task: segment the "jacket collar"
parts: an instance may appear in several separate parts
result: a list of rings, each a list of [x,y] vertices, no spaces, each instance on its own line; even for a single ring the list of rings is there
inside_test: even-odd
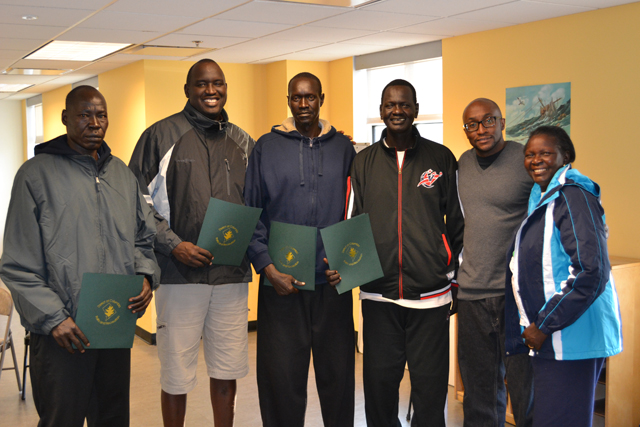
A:
[[[222,110],[222,121],[212,119],[204,115],[197,110],[187,101],[183,111],[183,113],[190,124],[194,127],[202,131],[212,130],[215,131],[222,131],[226,128],[228,121],[228,115],[224,108]]]
[[[569,164],[559,169],[552,178],[543,196],[541,188],[537,183],[533,185],[530,195],[528,207],[528,211],[529,215],[537,208],[547,204],[559,197],[559,192],[564,186],[571,185],[577,186],[589,192],[600,200],[600,186],[574,168]]]
[[[304,138],[299,132],[295,126],[295,123],[293,117],[288,117],[290,118],[285,119],[281,125],[277,125],[272,127],[272,131],[297,139]],[[331,125],[327,120],[320,119],[319,124],[321,128],[321,132],[317,137],[313,138],[306,138],[313,141],[317,140],[322,141],[326,140],[333,135],[335,131]]]
[[[45,154],[49,154],[65,156],[84,156],[84,155],[72,149],[67,142],[67,135],[65,134],[51,140],[37,145],[34,150],[35,155]],[[98,154],[98,161],[97,159],[98,170],[100,170],[102,166],[111,155],[111,152],[110,148],[104,140],[97,152]]]
[[[414,139],[414,143],[409,149],[405,150],[405,155],[411,156],[414,152],[417,147],[418,140],[421,136],[417,128],[413,124],[412,129],[412,136]],[[382,132],[379,142],[385,152],[390,155],[394,157],[396,156],[396,149],[393,147],[388,147],[384,142],[387,135],[387,127]]]

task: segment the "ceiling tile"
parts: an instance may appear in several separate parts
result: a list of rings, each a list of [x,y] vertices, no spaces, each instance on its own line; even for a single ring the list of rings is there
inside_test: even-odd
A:
[[[89,28],[118,30],[145,31],[154,31],[163,33],[172,31],[192,23],[195,18],[177,16],[135,13],[101,11],[80,24],[78,28]]]
[[[491,21],[496,22],[505,22],[513,24],[519,24],[552,18],[592,10],[591,8],[527,1],[520,1],[516,2],[497,6],[462,14],[456,16],[456,18]]]
[[[376,33],[378,31],[366,30],[361,30],[341,28],[332,28],[316,27],[308,25],[304,25],[280,32],[264,37],[265,39],[282,40],[293,40],[314,41],[328,43],[333,43]]]
[[[449,0],[445,1],[439,0],[395,0],[377,3],[362,9],[369,10],[397,13],[417,14],[421,15],[439,17],[444,17],[480,9],[488,7],[512,2],[514,0]]]
[[[298,52],[296,53],[313,54],[325,54],[327,53],[339,55],[340,58],[359,55],[379,51],[388,50],[390,46],[378,45],[371,45],[347,43],[336,43],[306,50]]]
[[[569,5],[588,7],[595,8],[604,8],[616,6],[624,4],[634,3],[639,0],[535,0],[540,2],[549,3]]]
[[[421,15],[414,15],[373,11],[361,10],[355,10],[350,12],[314,22],[308,25],[322,27],[359,29],[364,30],[376,29],[381,31],[415,24],[429,20],[429,18]]]
[[[251,21],[297,25],[344,13],[350,9],[335,7],[325,7],[305,4],[278,2],[266,2],[254,1],[217,16],[217,18],[241,21]]]
[[[54,79],[56,78],[52,76],[44,76],[22,75],[10,75],[0,74],[0,83],[5,84],[41,84]]]
[[[476,20],[465,20],[454,18],[444,18],[438,20],[430,21],[411,26],[395,29],[394,32],[399,32],[419,34],[429,34],[445,36],[455,36],[494,29],[513,25],[509,23],[484,21]]]
[[[162,15],[194,17],[200,19],[220,13],[247,2],[251,0],[226,0],[222,1],[184,0],[119,0],[108,8],[109,11],[136,13],[144,13],[150,11]]]
[[[90,28],[73,28],[62,35],[57,39],[69,41],[87,41],[94,42],[117,43],[129,43],[136,44],[145,42],[161,36],[164,33],[145,31],[132,31],[122,30],[114,31],[106,29]]]
[[[0,23],[5,24],[9,24],[24,25],[28,27],[43,26],[70,26],[76,23],[95,12],[94,10],[88,10],[60,8],[25,6],[6,5],[0,4]],[[36,15],[38,19],[30,21],[22,19],[23,15]]]
[[[273,40],[263,39],[256,39],[234,46],[232,49],[237,52],[244,52],[252,54],[254,51],[262,58],[266,58],[285,54],[315,47],[322,45],[323,43],[296,40],[280,41],[275,44]],[[223,53],[224,49],[219,52]]]
[[[53,5],[70,9],[83,9],[98,10],[114,0],[1,0],[2,4],[11,5],[26,6],[49,7]]]
[[[284,24],[264,23],[249,21],[236,21],[217,19],[212,18],[200,22],[183,29],[179,33],[198,35],[222,36],[231,37],[245,37],[252,38],[261,37],[265,35],[291,28],[293,24]]]
[[[2,46],[1,50],[8,50],[24,52],[23,56],[41,46],[43,42],[39,40],[22,39],[12,38],[0,38],[0,46]]]
[[[383,32],[375,34],[349,40],[349,43],[356,44],[362,44],[395,47],[401,47],[438,40],[439,40],[443,37],[436,35],[400,33],[394,32]]]
[[[220,37],[212,36],[192,35],[177,33],[173,33],[153,40],[152,44],[162,46],[197,47],[193,41],[200,41],[199,47],[219,49],[225,47],[237,44],[251,39],[248,38],[236,37]]]
[[[65,30],[67,27],[53,26],[31,26],[25,25],[3,24],[0,27],[0,38],[13,38],[37,40],[42,40],[43,43],[51,39]]]

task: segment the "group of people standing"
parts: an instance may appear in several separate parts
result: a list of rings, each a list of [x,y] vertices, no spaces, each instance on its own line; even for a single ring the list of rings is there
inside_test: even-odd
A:
[[[130,350],[94,350],[74,320],[83,272],[145,275],[143,293],[131,299],[130,311],[144,312],[155,289],[163,425],[184,426],[187,395],[196,385],[196,362],[203,339],[215,426],[233,426],[237,380],[248,374],[247,297],[252,265],[260,276],[258,303],[257,376],[261,416],[265,427],[304,426],[310,360],[312,355],[324,426],[354,426],[355,347],[351,292],[338,295],[339,272],[328,267],[320,233],[317,238],[315,291],[299,291],[306,284],[277,269],[267,250],[271,221],[322,228],[367,212],[385,277],[361,286],[364,349],[363,370],[366,421],[369,427],[398,426],[398,388],[408,364],[415,426],[444,427],[449,366],[449,319],[459,312],[458,356],[464,387],[464,426],[502,426],[506,418],[506,376],[517,426],[590,426],[594,389],[604,358],[621,351],[620,318],[607,252],[607,233],[597,185],[570,167],[576,152],[566,132],[549,126],[536,130],[525,147],[502,138],[505,121],[496,102],[476,98],[463,112],[463,128],[472,147],[457,160],[447,147],[422,138],[413,124],[419,109],[415,88],[405,80],[392,80],[381,93],[380,116],[386,126],[380,141],[356,155],[350,140],[319,116],[324,96],[319,78],[302,72],[289,81],[287,100],[292,116],[256,141],[230,121],[225,109],[228,88],[222,69],[207,58],[190,68],[183,91],[188,100],[183,110],[150,126],[139,139],[128,168],[112,155],[104,139],[108,124],[106,102],[98,90],[84,85],[69,92],[62,118],[67,134],[36,147],[36,157],[23,165],[16,176],[8,215],[0,275],[11,291],[23,324],[32,334],[31,379],[41,426],[94,426],[129,425]],[[195,245],[210,197],[263,209],[242,266],[213,265],[211,252]]]

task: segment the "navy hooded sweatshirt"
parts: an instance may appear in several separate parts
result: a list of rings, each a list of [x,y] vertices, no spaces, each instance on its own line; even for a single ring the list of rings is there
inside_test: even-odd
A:
[[[259,273],[272,262],[268,252],[268,240],[271,221],[314,227],[318,228],[316,256],[316,284],[326,283],[325,271],[328,267],[323,260],[326,256],[319,230],[341,221],[344,217],[348,173],[355,153],[352,143],[349,139],[335,130],[327,121],[320,120],[322,130],[318,138],[306,138],[296,130],[293,118],[288,118],[282,125],[273,127],[270,133],[263,135],[258,141],[249,158],[244,191],[245,205],[264,209],[247,253],[255,269]]]

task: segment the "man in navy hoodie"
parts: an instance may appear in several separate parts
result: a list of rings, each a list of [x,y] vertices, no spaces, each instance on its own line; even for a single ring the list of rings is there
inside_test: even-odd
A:
[[[315,291],[299,291],[294,285],[303,287],[304,283],[277,270],[268,253],[270,221],[324,228],[343,220],[348,171],[355,153],[350,140],[335,130],[327,121],[319,119],[320,108],[324,101],[320,79],[309,73],[300,73],[291,79],[288,88],[288,104],[293,116],[259,139],[249,159],[244,192],[246,205],[264,208],[247,254],[257,272],[261,274],[258,302],[257,375],[261,413],[264,426],[304,426],[308,373],[312,350],[318,392],[325,426],[354,426],[354,356],[355,350],[351,292],[340,295],[327,283],[324,247],[319,232],[317,238]],[[265,275],[273,287],[263,285]]]

